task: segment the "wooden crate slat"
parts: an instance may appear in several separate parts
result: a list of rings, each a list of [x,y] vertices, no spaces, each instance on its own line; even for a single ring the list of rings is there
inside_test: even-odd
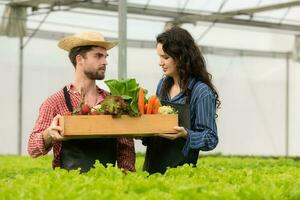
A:
[[[130,136],[143,136],[154,135],[158,133],[175,133],[173,127],[178,125],[178,115],[176,114],[165,115],[157,114],[153,114],[151,115],[143,115],[139,117],[132,117],[124,115],[119,118],[114,118],[110,115],[90,115],[64,116],[59,119],[59,123],[63,130],[65,137],[70,137],[77,136],[81,137],[88,136],[117,136],[121,135]]]

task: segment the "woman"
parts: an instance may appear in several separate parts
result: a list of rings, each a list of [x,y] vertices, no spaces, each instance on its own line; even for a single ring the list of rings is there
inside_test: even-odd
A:
[[[217,129],[215,120],[216,116],[216,109],[220,104],[217,92],[211,81],[211,76],[207,71],[205,61],[198,47],[189,32],[184,29],[178,27],[174,27],[157,36],[157,52],[160,58],[160,65],[163,71],[164,76],[160,81],[157,88],[156,94],[160,99],[163,105],[170,105],[178,110],[179,116],[179,126],[174,128],[177,133],[173,134],[159,134],[159,137],[153,137],[144,139],[143,144],[147,146],[144,166],[144,170],[151,174],[157,172],[164,173],[168,167],[176,167],[187,163],[196,166],[197,161],[200,150],[207,151],[214,149],[218,143]]]

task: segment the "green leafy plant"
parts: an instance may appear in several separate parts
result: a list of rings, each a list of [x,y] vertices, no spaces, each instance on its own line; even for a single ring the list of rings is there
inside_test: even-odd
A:
[[[129,103],[129,107],[128,114],[132,116],[137,116],[139,115],[138,104],[138,97],[139,85],[136,81],[135,79],[129,79],[121,80],[111,79],[113,80],[108,80],[104,81],[105,83],[108,87],[112,95],[117,96],[121,96],[125,101]]]
[[[108,96],[106,96],[104,100],[101,103],[100,112],[104,114],[107,114],[112,115],[116,117],[120,117],[123,114],[128,114],[129,110],[129,106],[127,102],[120,96],[116,96],[110,95]]]
[[[265,199],[296,200],[300,199],[300,164],[299,160],[282,158],[236,157],[208,156],[198,159],[197,167],[186,165],[180,167],[168,169],[164,175],[158,174],[149,175],[141,170],[144,158],[141,156],[137,157],[137,172],[125,174],[118,168],[111,165],[107,168],[101,165],[99,162],[95,163],[95,168],[84,174],[80,174],[78,170],[68,171],[60,169],[51,170],[51,155],[36,159],[32,159],[24,156],[0,156],[0,199],[75,199],[128,199],[132,200],[145,199],[153,200],[160,199],[211,199],[226,200],[239,199],[248,200]]]

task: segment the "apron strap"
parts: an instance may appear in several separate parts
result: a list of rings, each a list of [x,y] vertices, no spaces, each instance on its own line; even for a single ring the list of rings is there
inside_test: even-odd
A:
[[[186,99],[185,104],[188,104],[189,105],[191,100],[192,92],[194,87],[197,82],[196,80],[195,80],[191,88],[192,89],[187,89],[187,93],[186,97],[187,95]]]
[[[69,111],[69,112],[73,112],[73,106],[72,105],[70,96],[67,90],[67,86],[66,85],[63,89],[64,96],[65,100],[65,102]]]

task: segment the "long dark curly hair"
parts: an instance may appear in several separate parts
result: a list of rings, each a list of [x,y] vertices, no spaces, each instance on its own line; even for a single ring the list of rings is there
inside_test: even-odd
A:
[[[157,36],[156,41],[162,45],[163,51],[175,60],[177,72],[180,80],[179,84],[182,91],[187,94],[188,81],[190,77],[194,78],[203,82],[209,86],[215,94],[216,100],[216,108],[220,108],[220,103],[219,96],[212,82],[212,75],[207,71],[206,64],[205,60],[201,52],[190,33],[186,30],[182,28],[176,26],[162,33]],[[161,96],[165,96],[169,92],[174,82],[172,77],[166,77],[161,90]]]

